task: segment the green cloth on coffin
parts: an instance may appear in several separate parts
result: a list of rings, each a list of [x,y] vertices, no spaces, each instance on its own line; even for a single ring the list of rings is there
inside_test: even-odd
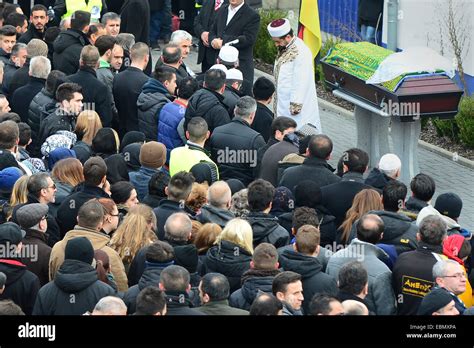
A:
[[[346,72],[356,77],[365,81],[369,79],[375,72],[382,61],[395,52],[367,42],[357,42],[355,43],[341,43],[332,48],[328,54],[324,59],[325,62],[339,67]],[[395,91],[399,83],[406,75],[401,75],[392,80],[382,83],[383,86],[393,92]]]

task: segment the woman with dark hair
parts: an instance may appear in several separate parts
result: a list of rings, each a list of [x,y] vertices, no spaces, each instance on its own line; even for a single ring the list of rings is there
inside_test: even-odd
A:
[[[110,128],[101,128],[96,134],[92,141],[92,149],[95,155],[102,157],[104,160],[114,154],[117,154],[120,146],[119,138],[117,133],[114,129]]]
[[[115,154],[108,157],[105,161],[107,168],[107,179],[112,185],[120,181],[129,181],[129,177],[127,164],[125,160],[121,154]]]
[[[121,153],[124,158],[126,163],[127,163],[128,170],[129,172],[133,171],[137,171],[140,169],[141,165],[139,157],[142,144],[140,143],[133,143],[124,147]]]
[[[120,213],[125,216],[130,208],[138,204],[139,202],[137,197],[137,193],[134,187],[130,182],[124,181],[119,181],[111,186],[111,197],[117,205]]]
[[[112,287],[117,292],[117,286],[114,278],[111,272],[110,263],[109,257],[108,257],[107,253],[102,250],[94,250],[94,257],[96,261],[96,267],[98,278],[99,280]]]

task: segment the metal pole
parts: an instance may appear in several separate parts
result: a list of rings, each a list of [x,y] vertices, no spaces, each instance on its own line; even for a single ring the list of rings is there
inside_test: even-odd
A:
[[[387,48],[391,50],[396,51],[398,42],[398,0],[387,0],[387,15],[388,19],[387,32]]]

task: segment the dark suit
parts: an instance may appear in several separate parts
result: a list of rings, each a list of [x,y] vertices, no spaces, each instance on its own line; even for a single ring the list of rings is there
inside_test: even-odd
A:
[[[239,51],[239,69],[243,72],[244,81],[241,91],[247,95],[251,95],[254,75],[253,49],[259,31],[260,21],[260,15],[245,3],[242,6],[227,25],[228,9],[229,5],[223,5],[217,14],[216,19],[209,35],[209,44],[215,39],[219,38],[223,40],[223,45],[234,40],[238,39],[240,42],[234,45]]]
[[[217,51],[210,47],[206,47],[202,41],[201,38],[202,33],[207,31],[210,32],[213,26],[216,17],[215,4],[215,0],[205,0],[199,13],[196,17],[194,23],[194,28],[195,34],[199,39],[198,64],[202,63],[202,73],[206,72],[210,67],[216,63]],[[228,4],[228,0],[224,0],[224,4]]]

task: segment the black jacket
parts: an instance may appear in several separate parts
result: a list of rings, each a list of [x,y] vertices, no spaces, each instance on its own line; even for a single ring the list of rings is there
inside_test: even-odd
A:
[[[64,109],[58,108],[51,114],[46,117],[42,122],[40,127],[39,138],[38,136],[39,141],[38,145],[40,149],[41,146],[48,137],[54,134],[59,131],[63,130],[71,132],[74,132],[76,123],[76,115],[69,115],[62,110]]]
[[[259,292],[272,293],[272,283],[275,276],[281,272],[280,270],[264,270],[250,269],[242,275],[242,287],[232,293],[229,299],[229,304],[233,307],[248,310],[259,293]]]
[[[40,92],[36,94],[29,105],[28,116],[28,124],[31,129],[31,135],[32,143],[27,147],[32,157],[40,157],[40,146],[38,137],[40,132],[40,126],[43,120],[51,113],[56,109],[55,105],[55,100],[53,94],[48,92],[44,87]],[[55,108],[51,112],[51,108]]]
[[[257,152],[261,147],[265,146],[265,142],[260,134],[251,128],[248,122],[238,117],[236,117],[228,124],[219,127],[215,129],[211,136],[210,142],[212,157],[213,161],[218,165],[220,174],[221,180],[225,180],[233,178],[238,179],[246,186],[257,177]]]
[[[120,128],[119,129],[120,133],[122,136],[127,132],[132,131],[136,131],[139,129],[138,124],[137,101],[145,83],[149,80],[149,77],[140,69],[131,66],[115,76],[113,86],[113,94],[116,107],[118,111]]]
[[[220,9],[217,14],[209,35],[209,45],[215,37],[222,39],[224,44],[238,39],[240,42],[234,45],[239,51],[239,69],[243,72],[244,81],[242,88],[242,92],[251,96],[254,76],[253,50],[259,30],[260,24],[260,16],[256,11],[251,8],[245,3],[234,16],[227,26],[227,21],[229,5],[223,5]]]
[[[9,85],[12,80],[13,76],[18,69],[19,69],[11,59],[10,59],[5,63],[4,70],[4,75],[2,83],[2,93],[8,97],[9,97]]]
[[[332,245],[336,241],[337,231],[335,223],[335,218],[325,207],[321,205],[317,205],[315,208],[318,219],[320,223],[320,244],[323,249],[327,245]]]
[[[21,118],[22,122],[28,123],[29,113],[29,108],[30,104],[35,96],[44,88],[46,80],[34,77],[30,77],[29,82],[24,86],[19,88],[12,94],[11,99],[11,106],[12,112],[16,112]]]
[[[46,29],[42,32],[38,31],[32,23],[31,22],[28,28],[28,29],[18,40],[19,43],[23,43],[27,44],[33,39],[38,39],[44,41],[44,37]]]
[[[288,168],[284,171],[279,186],[284,186],[290,189],[294,194],[294,189],[302,180],[310,180],[316,183],[320,187],[332,184],[340,181],[342,179],[334,174],[331,166],[324,160],[316,158],[306,158],[301,166],[300,165]]]
[[[164,105],[172,101],[173,98],[161,82],[155,79],[150,79],[144,84],[141,92],[138,97],[136,104],[138,110],[137,114],[138,118],[138,130],[145,134],[147,141],[156,141],[158,136],[158,125],[160,112]]]
[[[337,286],[336,279],[322,271],[322,266],[317,257],[313,257],[301,254],[292,250],[286,250],[279,256],[280,266],[286,271],[292,271],[300,274],[302,278],[304,298],[303,305],[303,310],[305,313],[309,313],[309,305],[314,294],[319,293],[325,293],[335,297],[338,291]]]
[[[418,244],[416,237],[418,230],[417,226],[413,224],[410,218],[402,214],[388,211],[374,211],[370,212],[381,217],[384,223],[383,239],[379,243],[394,245],[396,250],[399,255],[407,251],[415,250],[417,248]]]
[[[97,271],[90,265],[81,261],[68,259],[62,264],[53,280],[40,289],[33,312],[34,315],[82,315],[87,311],[92,312],[95,306],[100,299],[107,296],[113,296],[115,292],[113,288],[99,280],[98,279]],[[74,297],[74,301],[70,300]]]
[[[257,109],[254,120],[252,124],[252,128],[261,134],[267,143],[272,135],[271,129],[271,125],[274,119],[274,113],[265,105],[257,101]]]
[[[289,137],[287,136],[284,137],[283,141],[276,143],[267,149],[264,154],[262,159],[260,173],[260,178],[268,181],[274,185],[275,187],[278,186],[278,163],[287,155],[291,153],[298,153],[299,149],[296,140],[295,142],[294,135]]]
[[[187,292],[178,292],[166,291],[167,313],[166,315],[171,316],[186,316],[205,315],[205,314],[192,307],[194,306]]]
[[[321,188],[322,196],[322,205],[326,207],[335,218],[336,229],[342,224],[345,219],[345,216],[347,212],[352,205],[355,195],[364,189],[371,189],[371,186],[364,184],[364,180],[362,174],[353,172],[346,172],[343,176],[340,182],[325,186]]]
[[[193,94],[189,100],[185,115],[184,129],[186,130],[188,122],[194,117],[201,117],[205,119],[208,125],[209,130],[212,134],[215,128],[226,124],[230,122],[230,118],[226,107],[223,102],[224,98],[222,95],[206,88],[202,88]]]
[[[150,8],[148,0],[125,0],[121,10],[121,25],[120,32],[125,33],[132,33],[135,37],[135,42],[141,42],[149,44],[150,13]]]
[[[22,242],[24,247],[27,245],[30,247],[36,248],[37,252],[37,259],[27,258],[23,258],[22,261],[27,267],[29,271],[33,272],[34,274],[38,276],[41,287],[49,282],[49,260],[51,252],[51,247],[46,244],[47,238],[46,233],[30,229],[26,229],[26,235]]]
[[[262,243],[269,243],[273,245],[277,248],[284,246],[289,244],[289,235],[287,231],[280,225],[277,218],[265,213],[259,212],[251,212],[246,218],[252,227],[253,233],[253,241],[254,247]]]
[[[147,194],[144,198],[140,203],[142,203],[147,205],[152,208],[155,208],[159,206],[160,202],[164,199],[166,199],[166,197],[162,197],[150,194]]]
[[[53,62],[55,69],[62,71],[67,75],[75,74],[79,68],[80,55],[82,48],[90,43],[86,35],[81,31],[73,29],[68,29],[65,31],[60,33],[53,45],[54,49]]]
[[[441,260],[442,250],[442,246],[434,246],[419,242],[417,250],[404,253],[398,257],[392,272],[392,283],[395,295],[398,300],[398,315],[416,315],[423,297],[430,292],[431,288],[435,285],[433,277],[432,269],[438,260]]]
[[[234,117],[234,110],[237,103],[242,96],[242,94],[237,90],[230,86],[226,85],[225,89],[223,94],[224,98],[223,102],[227,108],[229,115],[231,119]]]
[[[82,86],[83,102],[95,106],[95,111],[99,114],[103,127],[110,127],[112,120],[112,103],[109,91],[108,92],[107,86],[97,79],[97,76],[95,70],[87,67],[82,67],[73,75],[68,77],[69,80]]]
[[[368,176],[365,180],[365,184],[377,189],[382,192],[384,188],[389,182],[394,180],[383,173],[377,168],[373,168],[370,172]]]
[[[411,195],[405,203],[405,208],[408,212],[413,213],[413,215],[417,216],[420,211],[427,206],[428,206],[428,203],[417,198]]]
[[[240,288],[242,275],[250,268],[250,262],[252,258],[250,253],[236,244],[224,240],[218,245],[213,246],[208,251],[204,260],[203,266],[202,270],[203,274],[214,272],[220,273],[226,276],[229,281],[231,293]]]
[[[163,199],[160,203],[158,207],[154,209],[154,212],[158,221],[157,226],[157,230],[156,232],[159,240],[164,240],[165,233],[164,228],[167,218],[173,214],[178,212],[191,213],[191,211],[185,207],[186,208],[182,208],[179,202],[172,201],[168,199]]]
[[[75,187],[72,194],[64,200],[62,204],[59,207],[57,213],[57,220],[60,227],[61,238],[69,231],[74,229],[74,227],[77,223],[77,213],[84,203],[93,198],[110,198],[108,194],[102,189],[98,187],[88,185],[83,183]]]
[[[17,70],[16,70],[11,79],[10,83],[8,87],[8,93],[9,97],[13,96],[14,92],[21,87],[25,86],[30,80],[29,72],[29,68],[30,60],[28,57],[25,63],[22,67]]]
[[[40,288],[40,282],[37,276],[28,270],[27,267],[18,260],[10,259],[0,259],[0,271],[6,275],[7,279],[4,292],[0,296],[0,300],[11,299],[16,304],[21,307],[22,311],[27,315],[31,315],[38,292]]]
[[[341,303],[347,300],[353,300],[359,302],[363,304],[368,308],[368,306],[367,302],[363,299],[357,296],[347,292],[340,290],[339,290],[336,296],[336,297]],[[371,312],[368,313],[375,315],[375,313]]]
[[[167,264],[156,264],[147,262],[147,265],[138,283],[130,287],[124,295],[123,299],[128,309],[128,313],[131,314],[135,313],[136,309],[136,300],[138,295],[145,287],[152,286],[158,286],[160,278],[161,271],[169,265],[173,263]]]
[[[224,228],[227,222],[236,217],[232,212],[226,209],[217,208],[210,205],[206,205],[201,208],[201,214],[196,217],[198,221],[203,224],[210,223],[214,223],[218,224],[222,228]]]
[[[4,63],[6,65],[9,60],[10,60],[11,54],[12,53],[9,53],[5,52],[1,47],[0,50],[0,61]]]

